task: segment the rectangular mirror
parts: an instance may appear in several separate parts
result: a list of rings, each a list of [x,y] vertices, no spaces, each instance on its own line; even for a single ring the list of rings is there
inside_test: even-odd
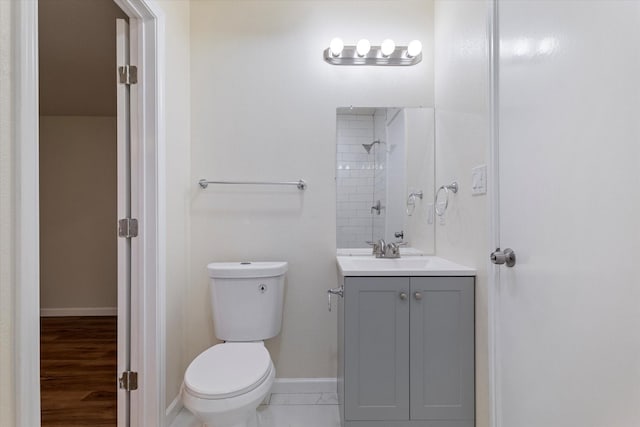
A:
[[[367,242],[383,239],[387,242],[406,242],[408,247],[417,249],[426,254],[434,254],[435,238],[433,207],[435,168],[435,157],[434,110],[430,108],[388,107],[349,107],[337,109],[336,137],[337,151],[336,177],[337,189],[337,222],[336,232],[338,249],[370,248]]]

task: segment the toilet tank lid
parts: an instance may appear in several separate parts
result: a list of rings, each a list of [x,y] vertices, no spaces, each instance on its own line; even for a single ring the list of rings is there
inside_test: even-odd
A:
[[[287,272],[288,266],[288,262],[221,262],[223,263],[214,262],[207,265],[210,278],[247,278],[270,277],[274,277],[282,275]]]

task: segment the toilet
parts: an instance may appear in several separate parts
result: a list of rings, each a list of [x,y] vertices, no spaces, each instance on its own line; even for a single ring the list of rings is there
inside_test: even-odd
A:
[[[192,361],[185,373],[182,389],[183,404],[207,427],[257,427],[256,409],[269,393],[275,377],[275,368],[263,341],[279,334],[281,329],[284,288],[284,279],[288,266],[286,262],[238,262],[234,263],[212,263],[207,266],[210,282],[210,294],[215,334],[223,343],[212,346],[201,353]]]

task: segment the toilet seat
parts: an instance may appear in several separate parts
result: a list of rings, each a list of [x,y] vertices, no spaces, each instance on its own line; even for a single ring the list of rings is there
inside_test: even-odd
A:
[[[203,399],[225,399],[245,394],[256,388],[268,378],[273,368],[270,356],[263,343],[250,342],[252,343],[228,343],[214,345],[197,356],[187,368],[184,379],[185,391],[193,396]]]

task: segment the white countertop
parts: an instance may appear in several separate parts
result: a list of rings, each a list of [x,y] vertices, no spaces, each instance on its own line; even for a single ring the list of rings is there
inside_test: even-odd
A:
[[[372,255],[370,250],[364,249],[367,254],[357,255],[354,253],[347,255],[338,251],[337,262],[338,268],[342,276],[476,276],[476,270],[472,268],[466,267],[436,256],[420,255],[407,255],[411,251],[407,251],[399,258],[392,259],[380,258],[376,258]]]

